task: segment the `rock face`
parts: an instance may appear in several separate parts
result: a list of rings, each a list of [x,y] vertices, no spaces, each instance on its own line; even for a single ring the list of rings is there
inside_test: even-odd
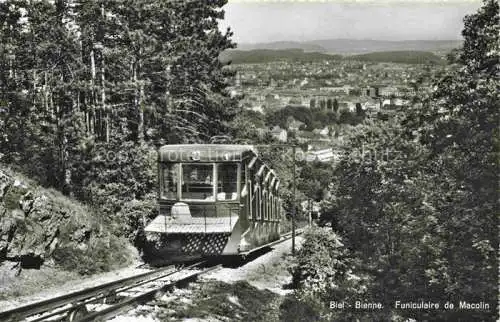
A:
[[[73,202],[55,191],[39,188],[35,185],[30,185],[16,178],[14,174],[0,168],[0,262],[7,260],[17,262],[24,268],[37,268],[50,258],[55,249],[60,246],[86,247],[92,231],[92,221],[85,215],[86,211],[83,206]]]

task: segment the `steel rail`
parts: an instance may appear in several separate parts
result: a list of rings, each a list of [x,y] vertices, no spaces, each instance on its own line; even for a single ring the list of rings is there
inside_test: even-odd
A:
[[[52,311],[33,320],[30,320],[30,322],[37,322],[45,320],[50,317],[51,317],[71,312],[84,307],[88,304],[91,304],[108,297],[128,290],[154,281],[174,274],[181,271],[182,269],[175,269],[151,278],[142,280],[135,283],[132,282],[126,286],[121,287],[105,292],[98,294],[100,295],[90,297],[81,302],[75,303],[71,306],[56,311]],[[197,265],[201,263],[197,263]]]
[[[158,294],[160,294],[172,289],[174,287],[187,282],[194,280],[200,276],[222,267],[220,264],[215,266],[207,268],[200,272],[196,272],[180,279],[166,284],[145,292],[136,296],[132,297],[117,304],[96,312],[87,315],[80,319],[76,320],[76,322],[104,321],[113,317],[114,317],[122,312],[129,310],[131,306],[138,304],[147,302],[153,299]],[[265,247],[270,247],[283,242],[292,238],[292,232],[288,232],[280,236],[280,239],[263,246]],[[302,233],[304,229],[298,229],[295,234],[298,235]],[[196,264],[192,266],[199,265]]]
[[[133,276],[110,282],[66,294],[53,298],[32,303],[9,310],[0,312],[0,321],[19,321],[36,314],[40,314],[69,304],[73,306],[65,309],[58,314],[71,310],[73,307],[78,306],[78,302],[103,294],[105,296],[123,287],[149,280],[156,275],[162,276],[172,274],[178,271],[170,266]]]
[[[32,303],[9,310],[0,312],[0,321],[19,321],[38,314],[49,313],[31,320],[31,322],[41,321],[51,317],[67,313],[104,298],[165,277],[174,274],[183,270],[196,267],[205,262],[199,262],[182,269],[176,269],[170,266],[137,275],[106,283],[96,286],[76,291],[53,298]],[[270,247],[285,241],[291,238],[291,231],[280,236],[280,239],[244,253],[243,256],[265,247]],[[66,305],[71,305],[65,308],[60,308]],[[173,287],[169,283],[166,287]],[[191,274],[198,276],[199,274]],[[302,232],[302,231],[296,233],[298,234]]]
[[[247,256],[251,254],[261,250],[265,248],[268,248],[281,243],[292,238],[293,238],[293,236],[292,232],[287,232],[287,233],[280,235],[280,239],[271,242],[243,252],[240,252],[239,255],[243,256]],[[296,235],[299,235],[303,233],[303,229],[299,229],[296,231]]]
[[[272,242],[265,245],[263,246],[266,247],[271,247],[275,245],[279,244],[294,237],[292,232],[288,232],[280,236],[280,239],[277,240]],[[297,229],[295,233],[295,235],[299,235],[303,233],[303,229]]]
[[[104,321],[113,317],[120,313],[128,310],[137,304],[144,303],[152,300],[159,294],[163,293],[177,286],[194,281],[200,276],[222,267],[222,265],[218,265],[206,268],[202,271],[193,273],[187,276],[185,276],[177,280],[166,283],[166,284],[132,297],[128,298],[128,299],[102,310],[91,313],[76,321],[77,322],[81,322]]]

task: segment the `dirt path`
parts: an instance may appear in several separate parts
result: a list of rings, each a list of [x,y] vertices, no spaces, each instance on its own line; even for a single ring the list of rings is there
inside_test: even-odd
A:
[[[291,256],[291,239],[275,246],[271,251],[238,268],[223,268],[202,277],[198,283],[194,283],[185,289],[176,289],[170,293],[159,296],[153,303],[132,310],[111,320],[112,322],[135,321],[151,322],[156,321],[187,321],[191,322],[210,321],[238,321],[269,322],[280,321],[280,308],[285,294],[291,292],[282,287],[290,282],[291,277],[288,271],[289,260]],[[298,249],[303,241],[302,237],[297,237],[296,241]]]
[[[233,283],[240,280],[246,281],[251,285],[260,289],[267,289],[278,294],[283,295],[289,292],[289,290],[284,290],[282,286],[290,283],[291,277],[288,271],[288,262],[287,257],[291,256],[291,249],[292,241],[290,239],[273,247],[271,251],[240,267],[235,269],[229,268],[223,268],[202,278],[205,279],[213,279],[228,283]],[[296,247],[299,248],[303,240],[302,236],[297,236],[296,241]]]

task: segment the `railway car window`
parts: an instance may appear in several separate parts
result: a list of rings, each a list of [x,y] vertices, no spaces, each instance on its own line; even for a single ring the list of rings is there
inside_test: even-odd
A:
[[[277,198],[276,203],[276,207],[277,221],[280,221],[281,219],[281,213],[282,215],[281,210],[282,210],[281,207],[281,203],[279,198]]]
[[[280,202],[278,197],[277,196],[275,206],[276,216],[276,220],[279,221],[280,221],[280,214],[281,216],[280,209]]]
[[[182,164],[182,199],[199,200],[214,200],[213,191],[214,184],[213,171],[213,164]]]
[[[217,174],[218,178],[217,191],[217,200],[238,200],[238,164],[219,164]]]
[[[268,217],[266,205],[268,201],[267,198],[267,193],[264,189],[262,196],[261,205],[261,213],[263,218],[261,219],[266,220],[268,219]]]
[[[272,198],[273,198],[271,194],[269,194],[268,202],[267,206],[268,216],[268,218],[271,222],[273,218],[272,215]]]
[[[256,192],[256,206],[254,209],[256,215],[256,219],[259,220],[261,220],[262,216],[261,209],[262,198],[261,197],[261,190],[259,187]]]
[[[171,164],[162,166],[162,176],[161,197],[167,199],[177,199],[178,170],[178,164]]]
[[[277,201],[277,206],[276,204],[277,210],[277,216],[279,222],[282,218],[282,214],[281,201],[279,198]]]
[[[259,204],[258,201],[258,191],[254,189],[253,185],[252,187],[252,205],[251,209],[252,213],[251,215],[253,220],[257,220],[258,216],[257,217]]]
[[[247,166],[246,175],[246,186],[248,191],[249,205],[248,219],[253,220],[257,219],[256,218],[256,213],[255,215],[257,205],[256,202],[256,193],[254,189],[255,187],[251,179],[254,177],[252,175],[253,171],[249,168]]]
[[[272,195],[270,195],[270,201],[269,206],[270,220],[273,221],[274,221],[275,217],[274,219],[274,196]]]
[[[267,205],[266,208],[267,206],[268,220],[271,221],[272,221],[272,197],[271,193],[269,193]]]

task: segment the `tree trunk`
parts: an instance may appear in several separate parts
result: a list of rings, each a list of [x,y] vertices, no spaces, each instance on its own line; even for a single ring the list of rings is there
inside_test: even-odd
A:
[[[139,113],[139,116],[137,133],[139,141],[143,141],[144,137],[144,113],[142,104],[143,96],[143,86],[139,83],[137,75],[140,64],[137,59],[134,64],[133,73],[133,79],[135,87],[134,98],[134,106]]]
[[[95,109],[95,81],[96,75],[95,58],[95,54],[93,48],[92,48],[90,53],[91,71],[91,82],[90,80],[91,86],[91,100],[90,105],[89,128],[91,133],[96,134],[96,121],[95,114],[96,116]]]

